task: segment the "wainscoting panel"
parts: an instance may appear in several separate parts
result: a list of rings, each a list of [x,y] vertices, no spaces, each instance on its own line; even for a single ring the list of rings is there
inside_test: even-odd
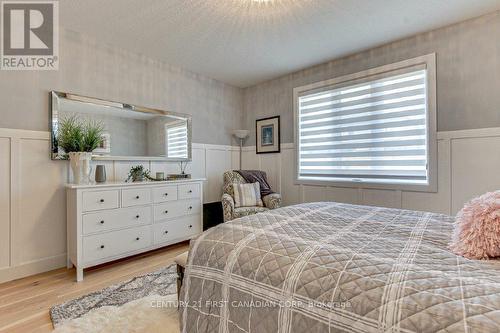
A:
[[[10,223],[10,138],[0,138],[0,269],[10,266]]]
[[[295,157],[295,149],[282,149],[279,159],[281,160],[281,167],[278,171],[280,174],[281,183],[279,185],[275,190],[281,193],[283,202],[290,205],[295,204],[302,202],[301,195],[301,190],[299,185],[294,184],[293,180],[295,171],[294,165]],[[274,157],[277,158],[277,155],[273,154]]]
[[[328,187],[325,187],[325,200],[345,203],[349,203],[358,204],[360,195],[359,194],[359,190],[355,188]]]
[[[425,211],[429,211],[446,214],[451,214],[450,206],[451,194],[450,171],[451,156],[450,155],[450,140],[442,139],[438,139],[438,192],[434,193],[418,192],[412,192],[402,191],[402,207],[406,209]]]
[[[260,158],[260,169],[266,172],[268,181],[272,188],[281,188],[281,158],[275,158],[274,155],[268,154],[263,154]]]
[[[380,206],[394,208],[402,208],[401,201],[401,191],[395,190],[366,189],[362,189],[359,193],[360,198],[358,198],[359,202],[364,205],[375,206]]]
[[[215,148],[211,148],[206,150],[206,176],[208,184],[206,186],[206,202],[214,202],[221,201],[223,180],[222,181],[222,176],[225,171],[232,169],[232,164],[231,150],[222,148],[220,149]]]
[[[500,135],[495,137],[478,137],[458,138],[452,140],[451,151],[452,169],[451,173],[452,181],[452,191],[454,194],[452,202],[452,210],[457,211],[462,207],[463,203],[472,197],[482,194],[486,192],[500,189]]]
[[[60,256],[64,257],[66,250],[66,195],[64,187],[66,172],[65,165],[49,159],[50,149],[47,140],[22,138],[19,143],[19,172],[17,180],[18,188],[13,197],[13,202],[17,203],[18,215],[18,221],[14,240],[16,244],[23,245],[16,248],[16,257],[13,264],[23,265],[48,258]]]
[[[66,262],[66,198],[64,184],[71,180],[71,174],[67,161],[51,161],[49,155],[49,142],[50,136],[48,132],[5,129],[0,129],[0,283],[22,277],[65,266]],[[223,171],[239,168],[239,148],[229,146],[197,144],[193,142],[193,160],[187,165],[186,172],[196,177],[206,178],[204,198],[205,203],[220,201]],[[151,161],[93,161],[93,174],[98,163],[106,166],[107,178],[111,181],[125,181],[130,167],[140,164],[151,171],[152,176],[158,171],[166,173],[180,173],[179,163]]]
[[[479,194],[500,188],[500,156],[499,152],[500,142],[500,128],[442,132],[438,132],[438,192],[434,193],[358,188],[348,188],[324,186],[295,185],[295,150],[294,145],[290,143],[282,144],[280,154],[256,154],[254,146],[243,147],[243,169],[261,169],[267,172],[273,187],[282,194],[284,206],[302,202],[323,201],[330,201],[428,211],[454,215],[463,205],[467,201]]]

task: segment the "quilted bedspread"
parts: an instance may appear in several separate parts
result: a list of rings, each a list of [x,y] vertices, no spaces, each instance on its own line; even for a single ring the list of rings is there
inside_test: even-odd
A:
[[[181,319],[183,332],[271,332],[500,332],[500,261],[494,260],[484,261],[470,260],[454,255],[447,248],[452,229],[453,218],[445,215],[404,210],[322,202],[296,205],[240,218],[208,230],[192,241],[181,296]]]

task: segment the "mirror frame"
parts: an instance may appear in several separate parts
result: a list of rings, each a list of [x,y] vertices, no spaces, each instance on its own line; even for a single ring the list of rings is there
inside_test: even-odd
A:
[[[147,113],[159,115],[175,117],[181,119],[187,119],[188,141],[188,158],[173,158],[158,156],[127,156],[105,155],[93,155],[92,160],[106,160],[139,161],[156,161],[185,162],[192,161],[192,117],[187,114],[161,110],[124,103],[111,101],[70,93],[55,91],[50,91],[49,96],[49,101],[50,117],[49,121],[50,135],[50,154],[52,160],[67,160],[58,153],[54,152],[55,148],[54,139],[55,141],[55,125],[54,120],[58,119],[58,98],[64,98],[85,103],[116,107],[131,111]]]

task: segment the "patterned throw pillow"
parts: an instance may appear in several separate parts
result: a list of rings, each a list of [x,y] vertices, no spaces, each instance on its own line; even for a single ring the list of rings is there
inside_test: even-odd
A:
[[[263,206],[263,203],[261,199],[260,190],[260,185],[257,181],[256,183],[250,183],[240,184],[234,183],[233,186],[235,205],[235,207],[244,207]]]

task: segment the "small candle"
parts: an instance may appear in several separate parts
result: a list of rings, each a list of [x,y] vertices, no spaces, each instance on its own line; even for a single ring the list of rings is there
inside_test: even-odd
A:
[[[156,179],[159,180],[163,180],[164,178],[164,172],[156,172]]]

